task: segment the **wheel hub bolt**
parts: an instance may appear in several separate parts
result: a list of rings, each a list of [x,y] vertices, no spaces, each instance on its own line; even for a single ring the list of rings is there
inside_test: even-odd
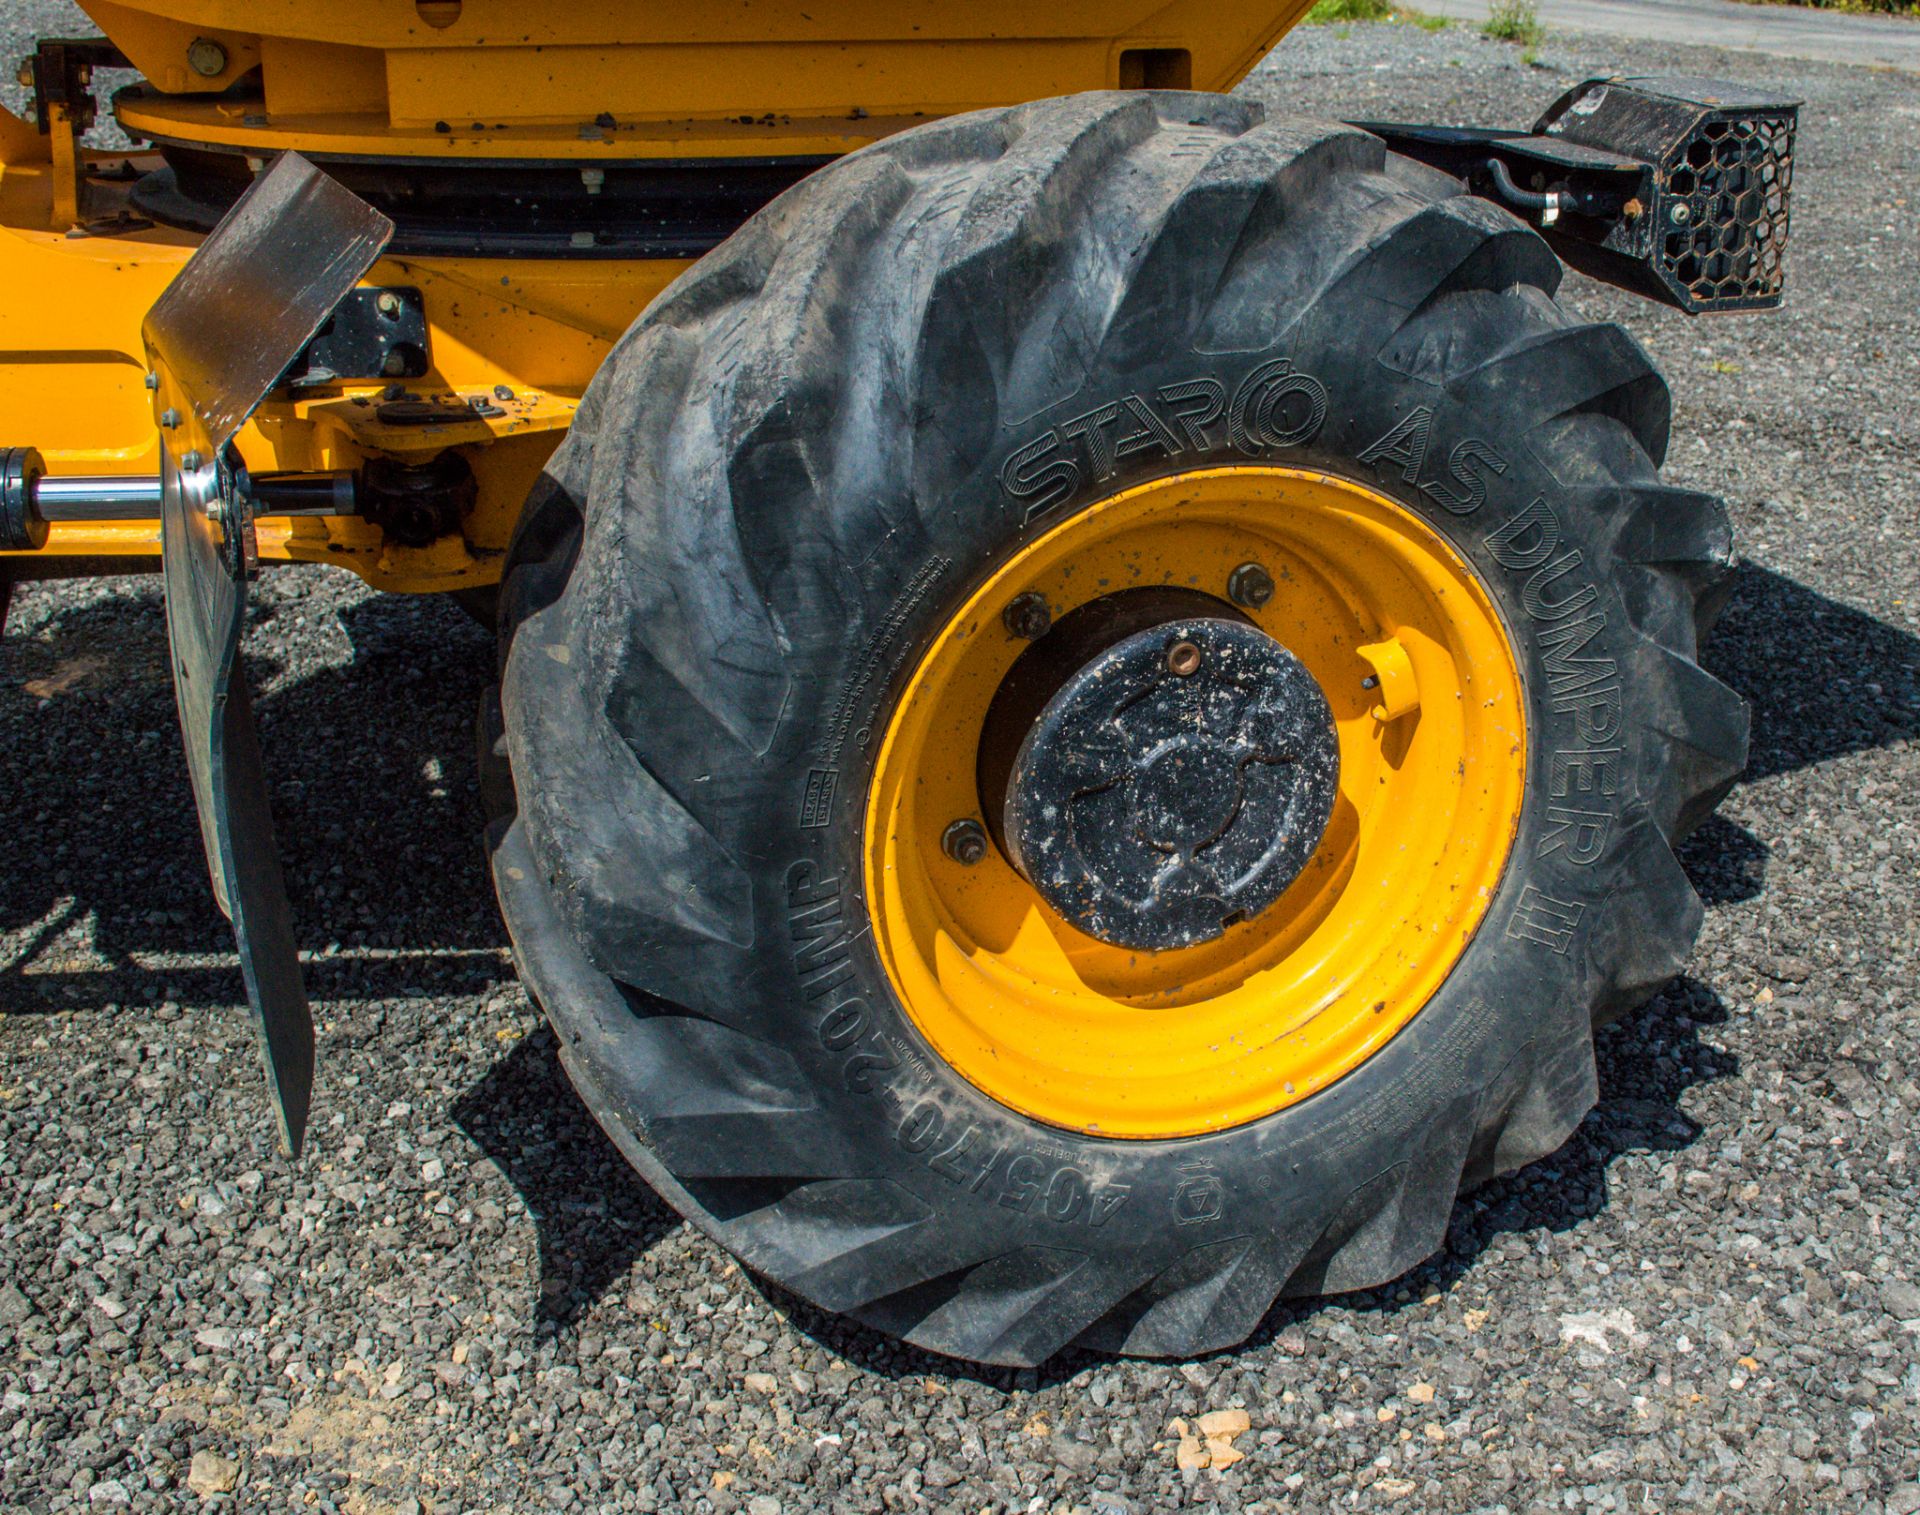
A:
[[[942,837],[942,848],[946,855],[954,861],[968,867],[976,865],[985,858],[989,844],[984,828],[975,820],[968,818],[954,821],[946,829]]]
[[[1024,640],[1035,640],[1047,633],[1051,625],[1051,615],[1044,596],[1034,592],[1026,592],[1017,596],[1009,602],[1002,612],[1002,621],[1009,633]]]
[[[1229,600],[1245,609],[1260,609],[1271,600],[1275,590],[1275,584],[1269,572],[1260,563],[1249,561],[1237,566],[1229,576],[1227,588]]]

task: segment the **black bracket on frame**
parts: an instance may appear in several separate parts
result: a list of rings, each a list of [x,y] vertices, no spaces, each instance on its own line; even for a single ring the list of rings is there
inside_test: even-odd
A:
[[[295,389],[313,388],[343,381],[401,380],[423,378],[430,370],[430,341],[422,291],[407,285],[352,289],[288,369],[281,382]]]
[[[1376,122],[1352,123],[1384,139],[1391,149],[1455,176],[1474,194],[1503,205],[1538,228],[1564,261],[1589,275],[1691,313],[1771,309],[1782,297],[1797,100],[1699,78],[1595,78],[1573,88],[1546,110],[1531,132]]]
[[[51,130],[50,106],[65,106],[76,136],[91,128],[97,116],[97,103],[91,88],[94,69],[133,67],[123,52],[106,38],[40,39],[34,52],[20,63],[19,84],[32,90],[36,129],[44,136]]]

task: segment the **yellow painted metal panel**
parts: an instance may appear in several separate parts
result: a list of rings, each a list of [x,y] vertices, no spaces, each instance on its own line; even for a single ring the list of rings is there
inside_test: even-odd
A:
[[[283,150],[454,159],[485,157],[595,161],[838,155],[942,113],[1146,80],[1138,49],[1163,51],[1197,88],[1228,88],[1306,10],[1309,0],[981,0],[756,0],[729,6],[622,0],[539,7],[516,0],[427,0],[320,6],[308,0],[83,0],[86,9],[150,81],[121,107],[121,121],[139,136],[261,154]],[[472,435],[406,436],[370,424],[378,386],[348,387],[345,403],[272,399],[237,441],[253,470],[350,467],[372,450],[406,456],[457,445],[475,465],[481,503],[462,536],[420,551],[390,547],[366,521],[266,523],[263,558],[343,562],[389,589],[426,589],[491,580],[524,494],[610,344],[686,264],[683,260],[582,261],[393,258],[378,266],[369,282],[417,284],[425,297],[436,370],[414,390],[460,397],[506,387],[535,405]],[[50,163],[47,139],[0,110],[0,288],[37,294],[0,303],[0,405],[9,444],[39,445],[54,473],[155,472],[158,452],[140,382],[140,319],[195,246],[194,237],[159,227],[105,237],[63,235],[69,226],[125,209],[123,186],[91,185]],[[151,553],[155,539],[148,523],[55,528],[45,553]]]
[[[227,7],[224,19],[200,15],[195,8],[172,5],[148,6],[118,3],[114,0],[86,0],[83,8],[146,78],[162,89],[175,93],[212,93],[224,91],[260,62],[258,18],[246,16],[247,6]],[[226,66],[215,75],[202,74],[189,63],[189,48],[201,39],[217,44],[225,52]]]
[[[312,112],[333,112],[379,116],[387,111],[385,55],[375,49],[262,37],[260,44],[265,111],[271,116],[295,116]]]
[[[21,119],[4,106],[0,104],[0,165],[13,165],[48,161],[49,155],[49,141],[40,135],[31,123]]]
[[[737,44],[995,36],[1013,38],[1113,35],[1138,30],[1172,12],[1207,10],[1227,29],[1243,25],[1246,15],[1268,15],[1286,8],[1276,0],[1213,0],[1204,7],[1185,0],[1057,0],[967,0],[756,0],[743,4],[688,4],[683,0],[574,0],[568,4],[528,5],[522,0],[463,0],[451,25],[432,27],[408,0],[318,6],[309,0],[82,0],[83,7],[110,31],[109,17],[124,24],[127,12],[142,12],[147,25],[195,35],[237,32],[382,48],[611,46],[723,41]]]
[[[164,138],[321,151],[563,155],[842,151],[919,118],[1132,82],[1122,56],[1130,49],[1177,50],[1188,55],[1182,73],[1196,89],[1228,89],[1305,12],[1310,0],[1069,0],[1041,6],[1014,0],[958,5],[922,0],[784,0],[725,7],[628,0],[530,10],[509,0],[465,0],[452,24],[433,27],[404,2],[368,7],[316,7],[299,0],[93,0],[94,13],[172,101],[138,100],[124,111],[128,125]],[[203,35],[231,42],[235,60],[263,60],[264,101],[207,98],[203,82],[176,78],[191,41]],[[374,90],[368,56],[384,57],[385,98]]]
[[[628,50],[575,46],[499,53],[478,49],[388,54],[390,108],[394,126],[546,117],[570,126],[605,115],[630,119],[693,118],[731,114],[849,115],[853,112],[934,115],[1118,84],[1108,77],[1108,40],[1097,37],[966,41],[761,44],[689,44]]]

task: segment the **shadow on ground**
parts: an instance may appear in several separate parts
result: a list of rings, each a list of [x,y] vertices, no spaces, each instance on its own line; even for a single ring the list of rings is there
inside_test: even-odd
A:
[[[269,606],[251,618],[249,661],[280,843],[299,947],[317,955],[307,972],[314,999],[371,999],[498,978],[509,972],[480,854],[471,716],[492,666],[492,640],[450,604],[382,595],[336,611],[295,602]],[[189,1007],[231,1005],[243,1000],[229,927],[212,902],[166,669],[164,623],[156,580],[112,580],[114,592],[56,617],[30,637],[13,630],[0,643],[0,731],[10,772],[33,776],[31,804],[0,876],[0,938],[13,938],[0,960],[0,1011],[15,1014],[167,999]],[[277,650],[307,628],[277,623],[314,617],[335,623],[350,645],[350,659],[288,682]],[[31,608],[32,585],[15,601],[15,626]]]
[[[566,1326],[624,1277],[634,1261],[680,1223],[678,1215],[635,1173],[569,1086],[551,1030],[544,1026],[520,1042],[455,1103],[451,1114],[468,1137],[500,1167],[519,1194],[536,1225],[540,1255],[540,1297],[534,1311],[536,1331],[553,1331]]]
[[[1744,781],[1749,783],[1867,749],[1889,746],[1920,736],[1920,638],[1757,565],[1739,567],[1732,596],[1704,650],[1703,665],[1747,699],[1753,714],[1752,745]]]
[[[449,605],[381,596],[340,614],[353,657],[302,681],[276,683],[272,661],[255,656],[264,742],[301,946],[347,949],[310,969],[316,999],[390,996],[422,981],[463,987],[506,974],[480,861],[470,714],[492,666],[489,640]],[[153,966],[168,954],[230,954],[226,925],[210,905],[165,672],[158,595],[131,582],[125,595],[60,616],[31,638],[11,634],[0,647],[0,719],[12,772],[39,775],[26,832],[0,881],[0,930],[17,938],[0,971],[0,1010],[89,1009],[140,997],[232,1006],[242,997],[236,969]],[[1760,567],[1745,566],[1703,661],[1753,705],[1752,781],[1920,733],[1920,639]],[[633,1173],[568,1088],[545,1031],[518,1043],[457,1105],[459,1124],[513,1181],[538,1224],[542,1262],[537,1321],[547,1331],[565,1327],[678,1223],[669,1208]],[[1733,1073],[1732,1061],[1696,1037],[1726,1014],[1707,986],[1684,978],[1598,1040],[1601,1104],[1555,1155],[1460,1201],[1443,1252],[1391,1287],[1344,1301],[1387,1314],[1457,1275],[1497,1237],[1517,1229],[1576,1227],[1607,1204],[1607,1168],[1620,1153],[1682,1149],[1699,1134],[1676,1104],[1685,1088]],[[919,1353],[767,1288],[799,1328],[843,1356],[887,1374],[968,1374],[1003,1385],[1017,1376]],[[1688,842],[1681,859],[1710,907],[1751,900],[1765,888],[1766,848],[1739,825],[1715,818]],[[61,930],[92,917],[92,948],[112,966],[59,967]],[[1261,1331],[1266,1339],[1317,1312],[1313,1302],[1279,1306]],[[448,890],[468,889],[474,906],[449,909]],[[1045,1372],[1059,1378],[1085,1364],[1068,1357]]]

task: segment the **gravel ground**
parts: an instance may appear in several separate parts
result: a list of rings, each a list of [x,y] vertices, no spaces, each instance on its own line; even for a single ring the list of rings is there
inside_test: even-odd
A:
[[[1470,34],[1373,25],[1295,36],[1247,87],[1279,106],[1327,114],[1523,123],[1568,80],[1623,64],[1785,84],[1806,96],[1788,310],[1696,324],[1573,279],[1578,308],[1627,322],[1665,363],[1679,407],[1671,477],[1730,499],[1747,561],[1706,663],[1754,704],[1752,771],[1685,856],[1710,913],[1689,974],[1601,1041],[1601,1106],[1558,1155],[1461,1203],[1444,1253],[1389,1290],[1282,1308],[1244,1350],[1185,1364],[1071,1358],[1044,1372],[972,1371],[895,1346],[758,1288],[634,1179],[573,1098],[510,965],[481,868],[469,729],[490,646],[450,605],[372,597],[342,573],[279,571],[263,580],[250,651],[295,909],[321,1028],[321,1079],[310,1156],[292,1170],[276,1157],[226,927],[210,906],[165,678],[157,583],[115,580],[23,590],[0,652],[0,734],[16,797],[0,910],[0,1499],[32,1511],[132,1507],[383,1511],[952,1509],[958,1511],[1725,1509],[1920,1511],[1920,1279],[1916,1275],[1916,730],[1920,728],[1920,499],[1909,397],[1920,387],[1917,85],[1897,75],[1694,51],[1639,57],[1625,40],[1556,36],[1535,66]],[[1243,1409],[1232,1466],[1179,1471],[1173,1419]],[[0,34],[65,25],[59,6],[14,4]]]

